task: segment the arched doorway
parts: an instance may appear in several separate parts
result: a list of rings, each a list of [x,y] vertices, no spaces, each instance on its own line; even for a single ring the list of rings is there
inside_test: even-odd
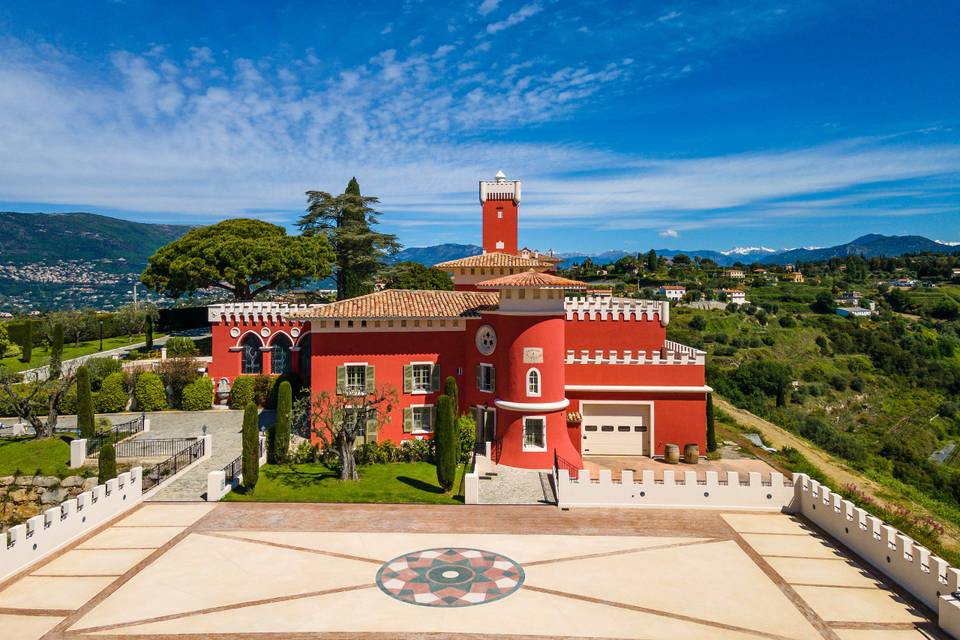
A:
[[[286,334],[280,333],[275,338],[272,343],[271,352],[271,365],[272,373],[276,375],[283,375],[291,372],[292,368],[292,361],[291,354],[292,342]]]
[[[248,333],[241,342],[242,353],[241,351],[242,361],[241,374],[260,374],[262,371],[262,355],[261,351],[262,343],[259,337],[252,333]]]

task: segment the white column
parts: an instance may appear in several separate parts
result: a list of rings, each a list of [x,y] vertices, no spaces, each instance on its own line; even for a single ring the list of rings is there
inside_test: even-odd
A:
[[[83,466],[87,453],[87,439],[75,439],[70,442],[70,468],[78,468]]]
[[[208,501],[219,501],[222,496],[226,493],[225,478],[225,472],[222,470],[208,472],[206,499]]]

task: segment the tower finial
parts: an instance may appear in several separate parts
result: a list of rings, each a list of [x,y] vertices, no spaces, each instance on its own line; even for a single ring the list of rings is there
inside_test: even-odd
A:
[[[502,170],[498,170],[497,175],[496,173],[495,178],[498,182],[502,182],[506,181],[506,176],[503,172]]]

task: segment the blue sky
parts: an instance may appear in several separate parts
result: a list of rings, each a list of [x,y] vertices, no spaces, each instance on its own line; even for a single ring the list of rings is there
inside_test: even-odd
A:
[[[825,246],[867,233],[918,234],[945,241],[960,242],[960,4],[954,1],[652,2],[573,3],[544,0],[481,0],[459,4],[407,1],[394,3],[61,1],[0,4],[0,208],[29,211],[94,211],[143,221],[202,223],[245,214],[289,225],[301,213],[307,188],[339,192],[354,174],[365,193],[382,197],[383,225],[409,247],[445,242],[479,243],[478,180],[501,170],[524,181],[520,242],[544,249],[594,252],[611,249]]]

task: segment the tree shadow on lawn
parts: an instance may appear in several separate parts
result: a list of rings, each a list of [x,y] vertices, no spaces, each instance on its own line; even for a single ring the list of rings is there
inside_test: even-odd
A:
[[[413,488],[424,492],[438,495],[442,495],[445,493],[439,485],[434,485],[419,479],[406,476],[397,476],[396,480]]]
[[[339,480],[339,472],[328,468],[319,468],[315,470],[304,470],[291,466],[284,466],[262,471],[263,475],[271,480],[290,488],[299,489],[320,484],[323,480]]]

